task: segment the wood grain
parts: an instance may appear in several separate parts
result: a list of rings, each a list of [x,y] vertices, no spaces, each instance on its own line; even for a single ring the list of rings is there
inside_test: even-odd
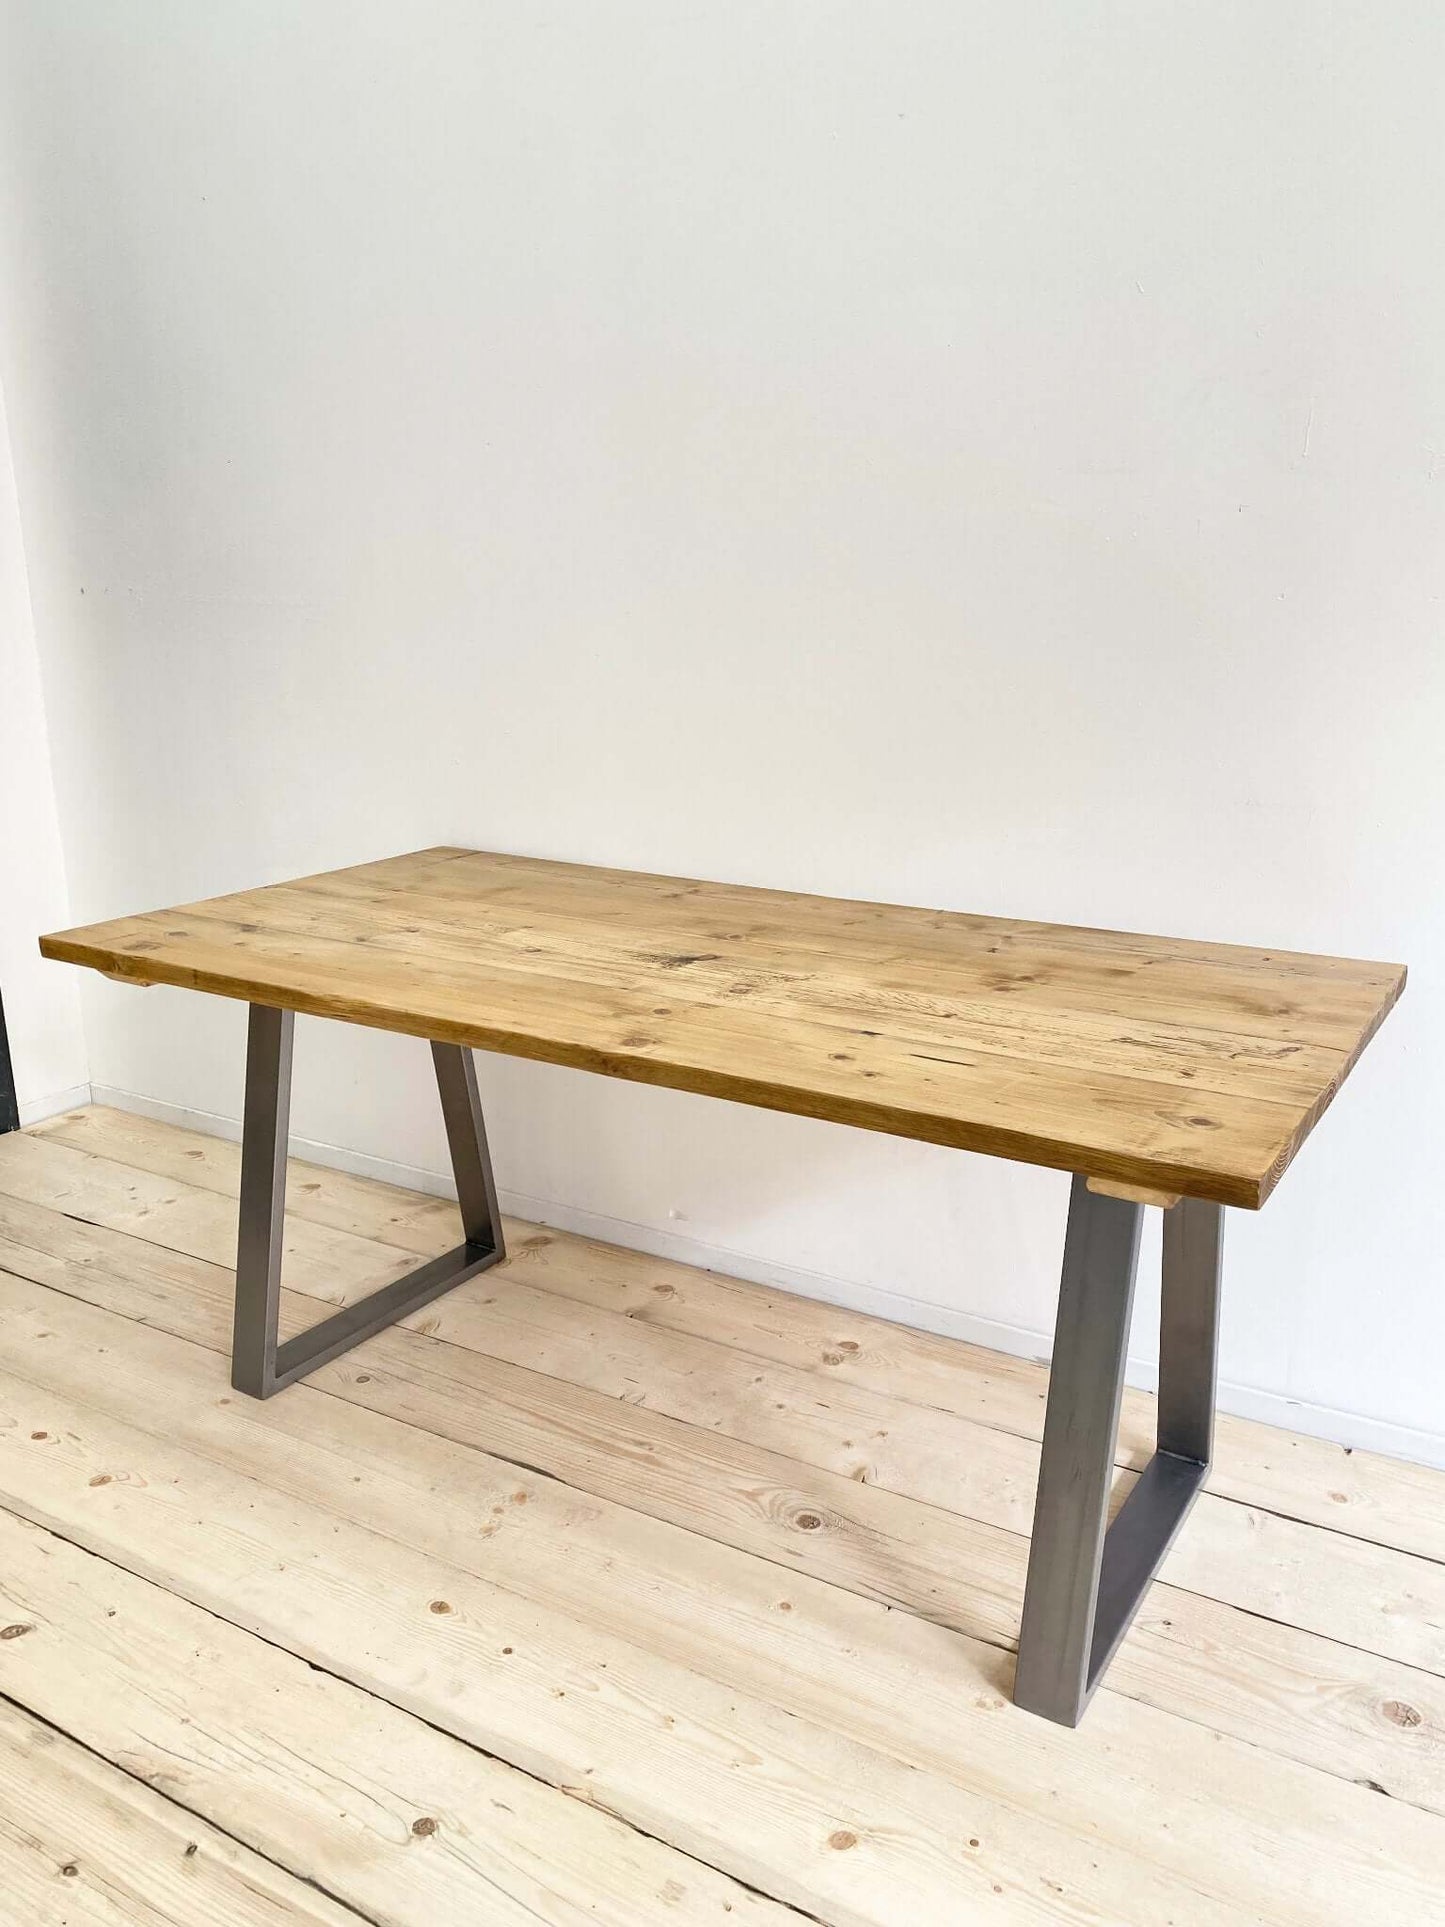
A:
[[[1102,1843],[1015,1809],[989,1791],[926,1773],[720,1681],[699,1667],[708,1645],[699,1635],[691,1665],[563,1609],[542,1605],[444,1558],[399,1545],[389,1529],[379,1530],[274,1486],[257,1475],[170,1437],[152,1398],[149,1426],[114,1417],[93,1368],[84,1397],[58,1387],[50,1373],[61,1357],[9,1303],[0,1331],[0,1498],[7,1507],[219,1615],[237,1614],[250,1630],[542,1779],[573,1788],[644,1831],[838,1927],[948,1927],[1006,1893],[1023,1920],[1048,1921],[1041,1880],[1072,1896],[1082,1920],[1110,1921],[1125,1890],[1139,1927],[1234,1927],[1252,1912],[1200,1892],[1148,1863],[1104,1852]],[[225,1394],[216,1360],[203,1360],[213,1397],[191,1397],[190,1417],[220,1418],[212,1444],[252,1439],[273,1471],[295,1449]],[[359,1497],[342,1453],[319,1449],[312,1472],[331,1460],[331,1492]],[[1417,1884],[1410,1854],[1390,1883],[1391,1925]],[[1362,1877],[1379,1853],[1372,1816],[1351,1847]],[[1391,1827],[1413,1833],[1431,1818],[1397,1803]],[[54,1308],[72,1337],[80,1330],[74,1305]],[[35,1380],[10,1372],[25,1347]],[[160,1335],[127,1328],[146,1351]]]
[[[585,1069],[1087,1174],[1103,1181],[1259,1208],[1404,986],[1400,966],[815,897],[444,848],[43,937],[43,953],[137,983],[165,983]]]
[[[596,1535],[596,1562],[626,1575],[614,1622],[625,1630],[664,1589],[639,1548],[636,1514],[709,1538],[832,1591],[828,1617],[837,1620],[846,1591],[875,1617],[857,1627],[847,1671],[897,1617],[876,1618],[879,1601],[982,1644],[1010,1645],[1017,1625],[1027,1544],[1020,1535],[794,1457],[809,1450],[805,1431],[779,1412],[774,1449],[718,1431],[707,1366],[694,1373],[694,1424],[638,1404],[636,1376],[612,1397],[567,1379],[568,1360],[551,1347],[550,1371],[535,1371],[399,1325],[316,1375],[311,1386],[403,1423],[368,1451],[358,1430],[347,1434],[339,1502],[356,1501],[363,1523],[374,1522],[379,1476],[403,1477],[414,1447],[406,1426],[510,1464],[532,1507],[543,1503],[532,1479],[549,1476],[587,1497],[562,1509],[570,1548],[558,1598],[600,1600],[607,1579],[580,1579],[579,1537]],[[1107,1689],[1349,1780],[1365,1778],[1403,1800],[1445,1808],[1445,1689],[1437,1676],[1194,1591],[1156,1586],[1112,1668]],[[1268,1611],[1284,1601],[1338,1630],[1445,1667],[1445,1655],[1406,1573],[1413,1567],[1427,1590],[1439,1571],[1390,1550],[1375,1564],[1337,1555],[1341,1536],[1266,1517],[1258,1528],[1239,1506],[1241,1530],[1209,1538],[1219,1556],[1197,1560],[1191,1583],[1228,1596],[1242,1587]],[[229,1343],[230,1273],[218,1265],[0,1196],[0,1268],[224,1354]],[[496,1576],[508,1550],[484,1531],[495,1519],[463,1470],[431,1479],[423,1503],[399,1503],[396,1530],[410,1537],[452,1529],[438,1522],[463,1486],[474,1492],[457,1521],[482,1518],[481,1571]],[[975,1427],[948,1497],[995,1508],[978,1475],[1008,1465],[1016,1439],[986,1451]],[[283,1454],[280,1475],[291,1483],[329,1477],[305,1448]],[[737,1590],[703,1567],[700,1547],[683,1562],[709,1597],[729,1600]],[[288,1334],[315,1319],[315,1304],[283,1290],[282,1328]],[[91,1171],[87,1208],[100,1208],[119,1167]],[[900,1413],[894,1431],[934,1433],[927,1407]],[[297,1399],[266,1407],[267,1428],[290,1432]],[[735,1382],[735,1348],[711,1345],[722,1382]],[[102,1366],[79,1356],[65,1369],[82,1388]],[[772,1646],[765,1630],[752,1625],[736,1658]],[[258,1470],[256,1433],[244,1434],[242,1469]],[[126,1412],[145,1411],[146,1392],[118,1388]],[[719,1654],[735,1616],[732,1607],[712,1624]],[[365,1485],[351,1486],[364,1458],[371,1463]],[[1381,1709],[1409,1708],[1407,1725]],[[0,1145],[0,1181],[13,1166]],[[53,1339],[59,1310],[42,1319]],[[766,1662],[784,1678],[784,1655]],[[14,1167],[25,1189],[35,1172]],[[207,1424],[203,1408],[185,1426]]]
[[[227,1927],[366,1927],[362,1917],[183,1811],[113,1766],[0,1698],[0,1919],[9,1927],[177,1927],[177,1922],[224,1922]]]
[[[508,1220],[508,1273],[566,1299],[711,1341],[718,1346],[810,1372],[830,1397],[832,1385],[872,1389],[923,1408],[935,1407],[1025,1438],[1040,1438],[1049,1373],[1045,1365],[848,1309],[563,1231]],[[1427,1467],[1220,1413],[1209,1490],[1245,1504],[1445,1564],[1445,1476]],[[453,1201],[292,1159],[287,1193],[287,1230],[311,1222],[425,1257],[437,1256],[458,1242],[461,1221]],[[224,1139],[96,1104],[34,1124],[27,1133],[118,1164],[222,1193],[233,1211],[239,1180],[239,1146]],[[1126,1387],[1117,1456],[1120,1467],[1141,1471],[1155,1449],[1155,1401],[1150,1394]],[[49,1188],[89,1196],[112,1223],[117,1181],[65,1180],[52,1168]],[[48,1232],[83,1242],[84,1228],[69,1218]],[[178,1293],[189,1293],[193,1272],[172,1280]],[[217,1245],[218,1261],[229,1266],[233,1253]],[[31,1197],[36,1173],[17,1186]],[[287,1281],[300,1275],[288,1255]]]
[[[343,1404],[308,1385],[284,1409],[229,1399],[220,1363],[163,1335],[36,1290],[28,1300],[0,1278],[0,1496],[19,1513],[430,1721],[567,1786],[838,1927],[947,1927],[994,1903],[1003,1919],[1196,1927],[1264,1919],[1297,1927],[1392,1927],[1428,1906],[1440,1819],[1145,1706],[1118,1700],[1086,1742],[1048,1731],[1006,1703],[994,1653],[683,1533],[664,1533],[624,1508],[599,1508],[545,1479]]]
[[[146,1785],[215,1825],[283,1868],[387,1927],[715,1927],[805,1927],[799,1916],[577,1799],[505,1765],[270,1643],[0,1509],[0,1623],[24,1626],[24,1635],[0,1643],[0,1691]],[[183,1917],[205,1927],[197,1902]]]
[[[1037,1444],[975,1418],[775,1361],[766,1373],[747,1352],[612,1309],[586,1308],[544,1288],[525,1262],[535,1228],[513,1224],[513,1257],[476,1283],[410,1315],[403,1327],[510,1366],[784,1457],[852,1484],[892,1492],[1024,1537],[1030,1532],[1038,1469]],[[1161,1571],[1163,1580],[1248,1612],[1445,1674],[1445,1565],[1335,1534],[1327,1568],[1316,1555],[1317,1528],[1205,1492]],[[0,1143],[0,1266],[24,1269],[25,1259],[8,1253],[9,1238],[28,1226],[16,1192],[67,1214],[58,1224],[32,1221],[28,1235],[52,1248],[77,1249],[76,1217],[128,1232],[143,1224],[148,1241],[225,1266],[233,1239],[223,1200],[178,1178],[161,1179],[27,1132]],[[332,1306],[356,1301],[387,1274],[386,1251],[345,1230],[297,1222],[310,1234],[309,1265],[296,1264],[296,1290]],[[287,1335],[315,1318],[286,1305]],[[1114,1497],[1121,1504],[1137,1474],[1121,1469]],[[224,1348],[229,1331],[223,1308],[213,1331]],[[206,1287],[197,1282],[184,1291],[190,1309]],[[1171,1610],[1187,1625],[1190,1608],[1176,1597]],[[174,1323],[175,1312],[162,1303],[155,1315]],[[366,1384],[380,1383],[368,1362]],[[495,1401],[479,1389],[481,1408]]]
[[[1025,1542],[1000,1522],[1014,1513],[1044,1378],[1024,1362],[586,1240],[515,1225],[508,1264],[456,1293],[457,1322],[396,1327],[267,1406],[235,1398],[226,1384],[236,1147],[133,1117],[87,1110],[0,1146],[0,1694],[170,1815],[137,1839],[136,1864],[168,1898],[174,1825],[205,1825],[376,1922],[775,1919],[787,1901],[827,1927],[950,1927],[965,1919],[1104,1927],[1392,1927],[1437,1916],[1445,1854],[1445,1713],[1438,1571],[1399,1547],[1440,1543],[1445,1477],[1251,1426],[1225,1455],[1251,1506],[1205,1500],[1199,1560],[1153,1588],[1084,1727],[1073,1733],[1021,1715],[1007,1700]],[[298,1163],[288,1268],[331,1303],[455,1236],[455,1205]],[[58,1835],[17,1861],[23,1922],[149,1919],[139,1905],[41,1912],[58,1877]],[[166,1921],[229,1916],[177,1888]],[[1134,1394],[1126,1452],[1151,1438],[1150,1401]],[[317,1297],[283,1292],[285,1330],[317,1317]],[[55,1788],[35,1813],[40,1839],[68,1794]],[[1391,1555],[1321,1528],[1338,1520]]]

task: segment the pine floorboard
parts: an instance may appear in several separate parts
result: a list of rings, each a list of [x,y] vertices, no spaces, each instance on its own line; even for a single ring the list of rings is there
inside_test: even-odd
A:
[[[230,1393],[226,1370],[238,1159],[233,1143],[93,1106],[0,1142],[0,1922],[229,1918],[416,1923],[826,1923],[828,1927],[915,1927],[915,1923],[1422,1923],[1445,1917],[1445,1474],[1227,1419],[1209,1489],[1076,1733],[1019,1714],[1008,1700],[1046,1377],[1037,1365],[534,1225],[508,1224],[509,1260],[263,1406]],[[298,1163],[288,1191],[284,1320],[294,1330],[457,1240],[449,1202]],[[1152,1400],[1131,1393],[1120,1432],[1118,1498],[1152,1447]],[[55,1785],[41,1825],[36,1763]]]

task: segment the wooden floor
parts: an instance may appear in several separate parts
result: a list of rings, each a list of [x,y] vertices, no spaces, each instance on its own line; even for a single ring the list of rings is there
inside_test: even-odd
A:
[[[1445,1920],[1445,1475],[1226,1419],[1213,1479],[1082,1727],[1072,1734],[1016,1712],[1008,1698],[1046,1376],[1037,1366],[574,1237],[512,1224],[509,1261],[263,1406],[230,1393],[226,1368],[238,1153],[232,1145],[96,1107],[0,1140],[0,1921],[11,1924],[368,1922],[437,1927],[1002,1923],[1424,1927]],[[457,1240],[453,1206],[314,1167],[293,1166],[286,1259],[291,1329]],[[1151,1449],[1151,1400],[1129,1396],[1120,1443],[1120,1496]]]

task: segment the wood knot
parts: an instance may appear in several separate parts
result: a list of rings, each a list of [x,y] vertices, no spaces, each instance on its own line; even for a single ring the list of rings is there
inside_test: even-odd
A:
[[[411,1832],[418,1837],[425,1837],[436,1834],[438,1828],[438,1822],[432,1816],[421,1816],[412,1823]]]
[[[88,1484],[92,1487],[100,1487],[112,1482],[112,1475],[105,1473],[98,1473],[89,1479]]]
[[[429,1609],[433,1614],[440,1615],[449,1614],[454,1610],[447,1600],[439,1599],[430,1602]]]
[[[1417,1727],[1422,1724],[1423,1716],[1419,1709],[1404,1701],[1393,1699],[1383,1703],[1381,1710],[1386,1719],[1402,1728],[1409,1729]]]
[[[0,1640],[13,1640],[23,1636],[35,1630],[34,1625],[29,1623],[16,1623],[0,1628]]]
[[[808,1532],[813,1532],[822,1528],[823,1520],[817,1513],[804,1511],[797,1516],[796,1524],[799,1529]]]
[[[845,1829],[839,1829],[829,1836],[828,1845],[833,1849],[839,1851],[847,1851],[858,1845],[858,1836],[855,1832]]]
[[[47,1439],[48,1433],[43,1430],[37,1430],[31,1432],[30,1437],[32,1441],[43,1441]]]

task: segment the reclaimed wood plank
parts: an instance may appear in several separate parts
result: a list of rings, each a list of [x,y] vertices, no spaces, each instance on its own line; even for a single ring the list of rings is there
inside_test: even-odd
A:
[[[563,1297],[804,1370],[823,1381],[862,1386],[917,1405],[938,1407],[1029,1439],[1041,1437],[1048,1378],[1047,1366],[785,1291],[562,1231],[512,1220],[507,1227],[509,1270]],[[1445,1472],[1223,1413],[1218,1415],[1210,1491],[1244,1504],[1445,1563]],[[292,1159],[288,1191],[287,1217],[320,1223],[430,1258],[450,1248],[460,1237],[460,1218],[452,1201]],[[239,1178],[239,1146],[225,1139],[97,1104],[32,1125],[31,1133],[153,1172],[211,1188],[235,1200]],[[1141,1471],[1154,1449],[1155,1399],[1126,1387],[1117,1458],[1121,1467]]]
[[[595,1762],[599,1718],[615,1729],[620,1707],[667,1706],[655,1759],[631,1765],[634,1784],[668,1770],[696,1781],[688,1743],[717,1716],[751,1770],[730,1774],[732,1820],[740,1820],[738,1784],[792,1809],[798,1778],[846,1764],[865,1774],[861,1809],[841,1815],[849,1853],[874,1846],[902,1883],[889,1900],[863,1880],[883,1920],[954,1920],[968,1907],[969,1882],[957,1877],[944,1912],[918,1861],[953,1858],[963,1829],[1017,1918],[1054,1919],[1143,1920],[1172,1905],[1189,1921],[1266,1916],[1307,1926],[1396,1918],[1429,1891],[1431,1856],[1445,1841],[1445,1822],[1126,1701],[1086,1745],[1017,1713],[954,1638],[788,1578],[781,1611],[777,1570],[612,1508],[597,1519],[563,1488],[305,1389],[296,1399],[265,1406],[232,1399],[198,1350],[116,1318],[64,1308],[42,1291],[31,1308],[8,1302],[0,1410],[14,1421],[0,1454],[5,1490],[24,1469],[22,1510],[55,1511],[68,1535],[132,1562],[166,1559],[169,1585],[196,1583],[182,1546],[202,1539],[211,1561],[194,1568],[208,1591],[235,1569],[234,1531],[252,1554],[235,1596],[248,1616],[298,1613],[345,1564],[338,1602],[308,1620],[310,1645],[334,1630],[346,1665],[388,1673],[391,1656],[405,1681],[426,1677],[437,1621],[468,1647],[491,1611],[517,1665],[502,1667],[485,1637],[475,1655],[488,1699],[509,1701],[519,1678],[570,1704]],[[370,1564],[355,1560],[375,1543],[391,1596],[413,1594],[411,1629],[374,1618]],[[159,1385],[171,1387],[178,1425],[156,1414]],[[765,1698],[790,1716],[783,1728],[761,1718]],[[1218,1842],[1237,1830],[1241,1841],[1221,1856]],[[28,1376],[9,1369],[28,1350]],[[123,1368],[96,1373],[98,1356]]]
[[[140,982],[164,982],[534,1058],[1251,1208],[1261,1205],[1404,986],[1399,967],[834,900],[445,849],[43,937],[44,954]]]
[[[0,1918],[14,1927],[177,1927],[177,1922],[223,1922],[233,1927],[362,1927],[365,1918],[260,1856],[0,1698]]]
[[[800,1917],[588,1804],[521,1773],[241,1628],[26,1521],[0,1510],[0,1668],[0,1693],[295,1875],[388,1927],[565,1927],[788,1927]]]
[[[681,1420],[829,1473],[906,1496],[1024,1537],[1030,1532],[1038,1466],[1037,1443],[970,1418],[776,1364],[768,1371],[747,1354],[609,1310],[589,1310],[533,1286],[507,1263],[465,1292],[452,1293],[405,1320],[406,1325],[458,1347]],[[1445,1673],[1445,1567],[1367,1541],[1323,1539],[1319,1528],[1205,1493],[1161,1572],[1165,1583],[1411,1665]],[[31,1197],[127,1231],[142,1220],[156,1242],[220,1262],[229,1255],[234,1233],[224,1216],[197,1210],[197,1196],[216,1206],[224,1201],[177,1179],[157,1179],[136,1203],[139,1172],[41,1139],[0,1150],[0,1190],[20,1183]],[[308,1226],[314,1240],[332,1241],[320,1288],[329,1304],[345,1303],[374,1287],[387,1250],[328,1227]],[[1123,1469],[1116,1480],[1120,1504],[1138,1475]],[[316,1291],[309,1269],[296,1279],[299,1291]]]
[[[107,1404],[137,1361],[132,1342],[179,1343],[113,1317],[101,1351],[125,1348],[127,1373],[97,1374],[74,1315],[102,1315],[50,1295],[45,1310],[68,1343],[48,1346],[10,1301],[0,1325],[0,1503],[541,1778],[577,1789],[642,1830],[837,1927],[945,1927],[1002,1894],[1021,1922],[1055,1919],[1054,1895],[1066,1895],[1080,1920],[1116,1920],[1126,1883],[1130,1919],[1154,1927],[1184,1919],[1210,1927],[1250,1916],[1132,1857],[1125,1866],[1099,1843],[791,1714],[575,1614],[552,1609],[331,1509],[221,1461],[215,1432],[202,1452],[181,1440],[203,1409],[238,1441],[261,1442],[254,1411],[226,1394],[220,1361],[197,1351],[214,1389],[209,1402],[187,1394],[184,1424],[152,1430],[113,1416]],[[1358,1839],[1360,1898],[1387,1894],[1396,1914],[1417,1884],[1414,1848],[1381,1847],[1378,1831]],[[84,1398],[55,1383],[87,1349],[89,1374]],[[1430,1819],[1401,1804],[1392,1829]],[[336,1489],[355,1480],[337,1451]]]
[[[324,1368],[308,1385],[571,1486],[586,1497],[582,1519],[598,1499],[757,1555],[782,1570],[913,1614],[997,1648],[1010,1646],[1017,1626],[1026,1551],[1022,1538],[551,1379],[397,1328],[374,1339],[360,1357]],[[1109,1683],[1130,1699],[1153,1704],[1353,1782],[1364,1778],[1422,1806],[1445,1805],[1445,1704],[1438,1678],[1189,1594],[1157,1586],[1121,1653]],[[49,1214],[48,1223],[16,1225],[28,1243],[0,1243],[0,1263],[76,1297],[185,1336],[224,1355],[229,1335],[230,1276],[224,1270]],[[283,1329],[313,1316],[309,1302],[283,1291]],[[630,1589],[622,1610],[638,1610]]]

